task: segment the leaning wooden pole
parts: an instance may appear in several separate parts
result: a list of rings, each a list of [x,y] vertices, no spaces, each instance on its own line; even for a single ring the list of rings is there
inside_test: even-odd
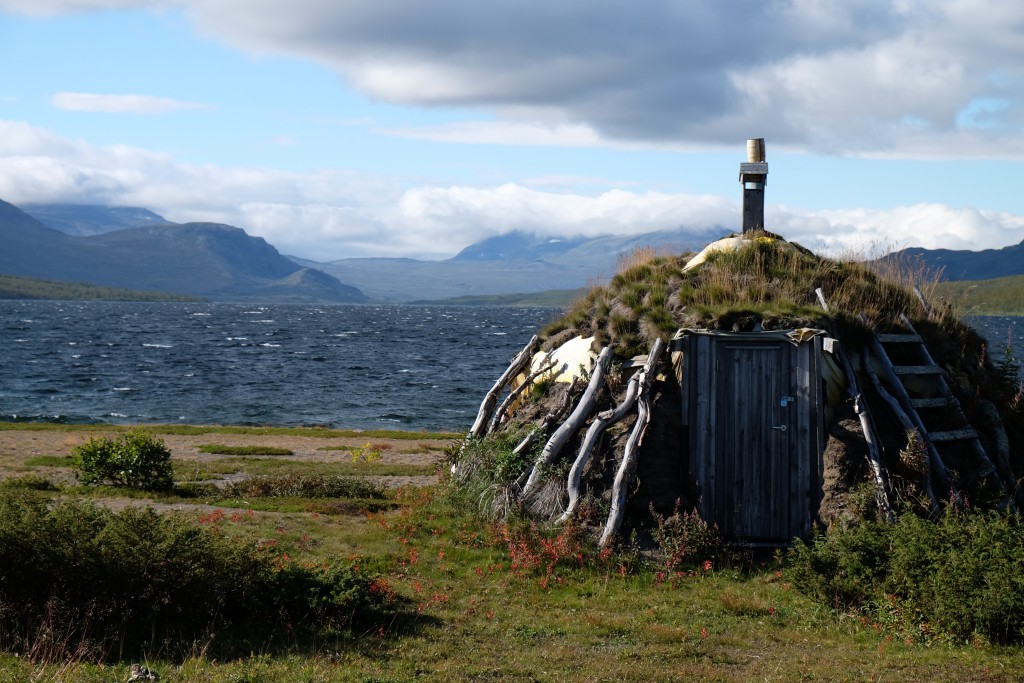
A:
[[[613,355],[612,349],[610,346],[603,348],[596,360],[588,386],[576,407],[566,420],[551,436],[534,465],[522,489],[521,495],[524,499],[532,493],[542,479],[544,470],[553,463],[567,442],[579,429],[593,411],[598,393],[604,384],[606,374]]]
[[[863,355],[863,362],[867,373],[871,380],[876,392],[890,407],[900,423],[905,432],[917,434],[926,450],[934,449],[933,445],[922,437],[920,431],[896,399],[884,388],[871,365],[866,349]],[[932,513],[937,513],[940,507],[932,486],[930,474],[926,471],[920,483],[929,499]],[[929,462],[934,458],[929,450]]]
[[[629,381],[626,394],[623,400],[615,409],[602,412],[594,420],[588,430],[567,479],[567,489],[569,500],[566,510],[556,521],[557,525],[564,523],[573,516],[580,500],[582,473],[594,449],[607,428],[619,421],[632,409],[636,402],[641,373],[637,371]]]
[[[566,391],[562,403],[546,415],[538,426],[534,427],[512,452],[517,456],[531,449],[540,435],[546,435],[554,425],[561,421],[571,408],[578,384],[578,378],[574,378],[569,387]],[[525,481],[528,474],[524,473],[516,484],[521,486]]]
[[[942,491],[951,493],[956,499],[960,498],[953,487],[951,477],[941,455],[928,437],[928,432],[917,413],[905,410],[905,412],[921,435],[929,454],[931,472],[935,476]],[[908,403],[910,399],[889,358],[877,337],[872,333],[871,338],[871,351],[880,364],[889,383],[897,392],[897,396]]]
[[[608,547],[615,539],[621,526],[625,512],[628,491],[636,472],[640,446],[650,420],[650,386],[665,348],[665,342],[659,338],[655,342],[641,373],[637,400],[638,408],[638,418],[627,441],[624,454],[615,478],[613,486],[611,510],[599,543],[600,548]]]
[[[531,359],[535,348],[539,342],[539,336],[534,335],[524,348],[513,358],[509,366],[486,395],[480,407],[475,421],[468,434],[468,438],[480,438],[483,434],[495,405],[498,396],[505,387],[527,364]]]
[[[890,523],[895,520],[888,494],[888,483],[886,473],[879,446],[879,441],[865,401],[859,390],[856,376],[845,355],[841,353],[840,357],[848,383],[849,394],[854,400],[854,410],[860,421],[868,451],[868,461],[876,487],[876,502],[883,515]]]
[[[511,391],[505,399],[494,412],[489,422],[486,432],[488,434],[494,431],[501,423],[507,410],[524,391],[528,389],[537,378],[555,369],[557,363],[549,358],[541,366],[541,367],[526,377],[520,385]],[[568,365],[564,364],[554,374],[564,371]]]
[[[837,340],[840,345],[836,354],[847,380],[848,395],[852,398],[854,411],[858,415],[867,448],[867,459],[875,484],[875,496],[877,506],[888,522],[894,522],[895,518],[889,497],[887,475],[882,456],[876,431],[865,401],[860,391],[856,374],[843,349],[841,340]],[[822,307],[826,312],[831,312],[823,290],[820,286],[815,292]]]

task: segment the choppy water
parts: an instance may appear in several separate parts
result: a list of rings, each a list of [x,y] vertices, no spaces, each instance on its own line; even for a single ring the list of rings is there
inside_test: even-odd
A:
[[[0,301],[0,420],[132,423],[214,423],[238,425],[321,425],[347,428],[466,429],[472,421],[483,395],[533,333],[558,314],[554,309],[525,309],[428,306],[342,306]],[[1020,356],[1024,318],[997,317],[970,320],[990,341],[994,357],[1012,340]]]
[[[343,306],[0,301],[0,420],[133,423],[212,423],[242,425],[320,425],[351,428],[464,429],[471,423],[485,392],[536,330],[558,314],[552,309],[409,306]]]

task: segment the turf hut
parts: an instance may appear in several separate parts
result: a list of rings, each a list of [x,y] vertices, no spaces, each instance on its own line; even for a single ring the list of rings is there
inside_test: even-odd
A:
[[[918,267],[890,267],[882,273],[866,262],[829,260],[752,225],[711,245],[698,254],[659,256],[650,250],[625,255],[609,284],[591,289],[523,348],[484,398],[476,420],[452,465],[453,482],[472,494],[484,513],[501,518],[515,510],[554,524],[574,523],[590,530],[603,546],[669,518],[697,513],[729,540],[774,547],[808,534],[814,525],[829,526],[864,513],[891,517],[905,509],[931,515],[951,504],[1013,509],[1023,503],[1018,483],[1024,475],[1024,406],[1013,359],[993,364],[986,343],[947,306],[935,310],[928,303],[934,280]],[[763,185],[768,169],[762,157],[741,166],[746,216],[763,216]],[[747,212],[747,201],[762,202]]]

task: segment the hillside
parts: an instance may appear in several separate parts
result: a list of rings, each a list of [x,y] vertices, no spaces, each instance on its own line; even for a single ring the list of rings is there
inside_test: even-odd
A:
[[[982,280],[1024,274],[1024,242],[1002,248],[976,251],[939,249],[908,248],[886,256],[883,260],[912,263],[919,262],[932,271],[940,274],[942,279],[955,281],[966,280]]]
[[[110,207],[105,205],[59,204],[27,204],[19,208],[48,227],[73,236],[83,236],[99,234],[116,230],[169,223],[166,219],[156,213],[140,207]]]
[[[999,315],[1020,316],[1024,315],[1024,275],[1011,275],[1000,278],[941,282],[936,286],[936,293],[939,298],[950,303],[964,315]]]
[[[177,293],[220,300],[267,300],[305,302],[362,302],[368,299],[358,289],[344,284],[327,274],[306,269],[283,257],[262,238],[251,237],[239,228],[212,223],[164,224],[113,231],[78,238],[52,229],[11,204],[0,201],[0,273],[65,282],[80,282],[109,287]]]
[[[200,298],[163,292],[152,292],[104,287],[82,283],[59,282],[0,274],[0,299],[72,300],[87,301],[196,301]]]

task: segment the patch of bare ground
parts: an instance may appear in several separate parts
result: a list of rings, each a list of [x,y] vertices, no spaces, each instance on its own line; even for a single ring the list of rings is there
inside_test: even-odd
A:
[[[380,454],[379,464],[430,466],[438,464],[444,457],[443,451],[450,443],[447,437],[410,439],[355,436],[333,437],[254,434],[212,433],[195,435],[157,434],[171,452],[173,459],[181,464],[195,463],[202,464],[236,456],[202,453],[199,448],[207,443],[233,447],[249,447],[253,446],[288,449],[292,455],[252,456],[245,457],[313,463],[344,463],[352,461],[352,452],[367,446]],[[75,480],[71,468],[52,465],[27,465],[33,458],[70,456],[74,448],[94,437],[116,436],[116,432],[100,429],[93,431],[31,430],[0,430],[0,479],[35,474],[59,484],[73,484]],[[139,498],[107,499],[104,504],[116,509],[128,505],[151,505],[154,509],[211,511],[216,508],[199,504],[179,503],[167,504]],[[436,475],[366,475],[366,479],[378,485],[391,488],[407,485],[426,486],[437,482]],[[244,475],[227,475],[210,483],[227,482]]]

